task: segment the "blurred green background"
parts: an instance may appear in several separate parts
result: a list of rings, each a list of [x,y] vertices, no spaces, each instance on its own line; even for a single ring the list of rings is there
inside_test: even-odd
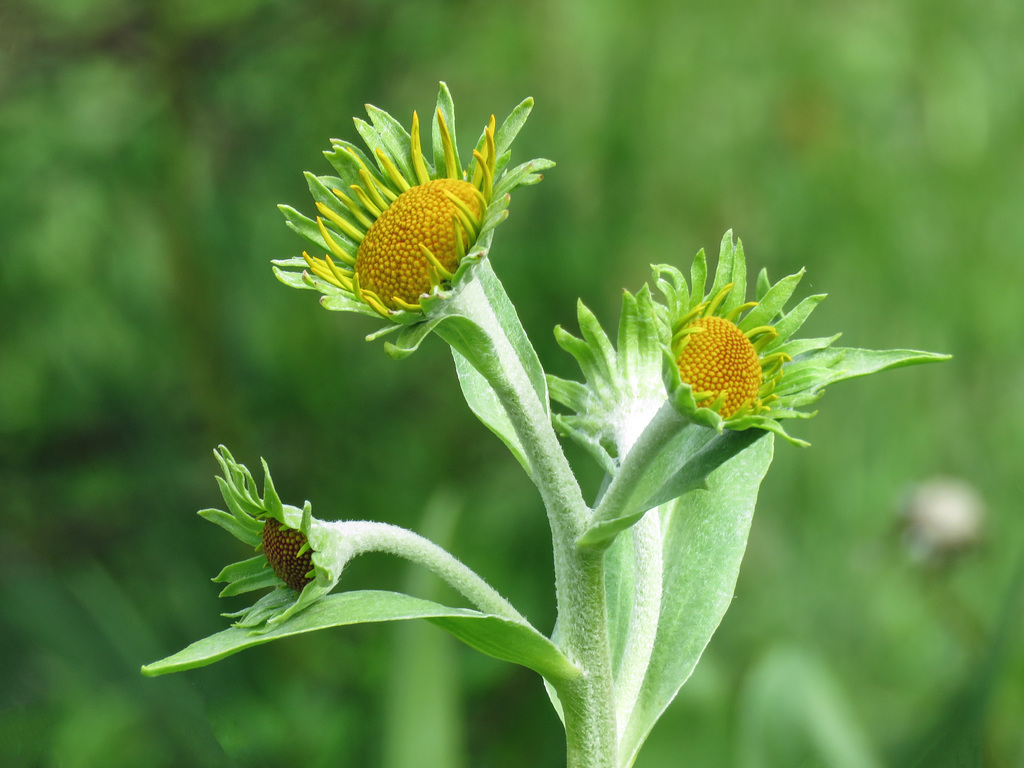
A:
[[[825,396],[819,417],[794,428],[813,448],[779,447],[763,491],[733,609],[636,765],[747,768],[809,766],[1024,766],[1024,596],[1022,590],[1024,455],[1024,8],[1018,0],[679,3],[576,0],[374,2],[370,0],[4,0],[0,7],[0,671],[0,753],[6,766],[560,766],[562,729],[532,673],[471,653],[432,627],[369,626],[329,632],[254,649],[201,671],[144,680],[137,668],[221,627],[248,599],[219,600],[209,579],[245,548],[193,513],[220,504],[211,449],[221,442],[253,468],[264,455],[286,502],[310,499],[318,516],[384,519],[430,533],[449,545],[546,631],[553,623],[550,548],[541,505],[518,466],[461,401],[449,353],[436,338],[400,364],[363,339],[375,322],[318,310],[314,295],[283,288],[268,265],[303,248],[274,208],[281,201],[312,211],[301,171],[331,172],[321,153],[332,136],[357,140],[350,120],[370,101],[404,120],[430,111],[441,78],[455,94],[463,152],[492,111],[500,119],[527,94],[538,101],[512,160],[544,155],[559,162],[540,186],[519,191],[492,250],[494,264],[550,372],[578,376],[550,334],[556,322],[573,330],[577,296],[613,327],[621,288],[638,289],[655,261],[686,265],[700,246],[714,254],[726,228],[743,238],[750,263],[776,278],[807,266],[803,291],[831,293],[808,326],[810,336],[844,330],[847,345],[953,352],[955,360],[841,385]],[[956,557],[912,558],[899,512],[914,487],[938,475],[961,479],[986,509],[980,539]],[[437,588],[380,556],[353,565],[347,588]],[[592,491],[597,474],[573,454]]]

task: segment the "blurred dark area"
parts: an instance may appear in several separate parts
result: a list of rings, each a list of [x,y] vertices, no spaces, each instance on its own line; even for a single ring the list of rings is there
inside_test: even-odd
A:
[[[574,331],[578,296],[614,329],[622,289],[638,290],[656,262],[685,267],[701,246],[714,256],[727,228],[743,240],[752,273],[765,266],[773,280],[807,266],[802,292],[831,294],[805,328],[807,336],[843,331],[845,345],[952,352],[954,360],[844,384],[825,395],[818,416],[791,429],[813,447],[779,446],[762,494],[733,608],[636,765],[726,768],[1024,766],[1024,299],[1024,8],[1018,0],[836,3],[421,0],[413,4],[366,0],[4,0],[0,6],[0,649],[0,763],[11,766],[402,766],[421,739],[420,766],[564,765],[561,727],[533,673],[474,654],[432,627],[357,626],[262,646],[202,670],[147,680],[138,668],[221,628],[251,596],[220,600],[211,578],[246,548],[193,513],[220,504],[212,449],[221,442],[255,471],[266,457],[282,498],[326,518],[372,518],[430,531],[426,510],[440,494],[458,508],[445,543],[547,632],[554,619],[550,542],[541,504],[518,465],[462,402],[450,354],[436,338],[400,363],[364,340],[374,321],[320,310],[315,296],[279,285],[268,262],[298,255],[305,244],[284,226],[277,203],[313,211],[301,171],[332,172],[321,154],[332,137],[358,140],[351,121],[369,101],[407,122],[432,110],[439,79],[454,93],[463,155],[493,111],[500,120],[527,95],[538,104],[514,149],[513,163],[542,155],[559,163],[539,186],[518,191],[492,249],[493,263],[550,373],[579,378],[550,332],[555,323]],[[432,589],[385,557],[368,557],[346,573],[344,588]],[[590,494],[600,479],[583,454],[571,453]]]

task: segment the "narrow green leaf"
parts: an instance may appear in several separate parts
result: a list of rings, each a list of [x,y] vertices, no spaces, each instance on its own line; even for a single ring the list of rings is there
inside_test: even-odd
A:
[[[613,456],[619,455],[613,441],[609,440],[604,425],[592,417],[556,414],[552,414],[552,420],[553,426],[559,435],[569,437],[588,452],[605,472],[612,474],[617,470],[617,461]]]
[[[316,222],[288,205],[279,205],[278,209],[283,213],[288,227],[305,239],[322,250],[328,250]]]
[[[780,320],[774,324],[778,334],[777,338],[766,346],[764,354],[768,354],[775,351],[799,329],[817,305],[826,298],[826,294],[820,294],[807,297],[802,300]]]
[[[707,275],[707,258],[704,249],[701,249],[694,258],[691,267],[690,294],[690,303],[696,305],[700,303],[705,295]]]
[[[666,299],[668,313],[672,316],[680,316],[686,314],[690,307],[690,290],[685,278],[681,272],[674,266],[665,264],[652,265],[652,271],[656,286]],[[695,286],[693,295],[697,295],[697,290]],[[666,279],[666,274],[672,281]]]
[[[548,385],[550,396],[552,400],[565,406],[578,413],[585,410],[590,399],[590,390],[584,385],[578,382],[561,379],[548,374]]]
[[[366,110],[385,150],[389,157],[410,184],[415,183],[416,179],[411,152],[411,136],[404,126],[387,112],[371,105],[366,105]],[[424,157],[428,170],[432,170],[430,160]]]
[[[446,167],[444,147],[437,115],[437,110],[441,111],[454,151],[457,165],[461,173],[463,167],[459,158],[456,130],[454,101],[445,82],[440,82],[435,111],[432,117],[432,150],[435,168],[439,174]]]
[[[530,476],[532,472],[519,438],[505,410],[493,389],[484,377],[453,347],[452,352],[460,385],[467,403],[478,419],[501,439]]]
[[[472,275],[467,274],[456,291],[446,301],[438,302],[436,314],[428,310],[428,319],[439,321],[434,329],[494,386],[511,375],[526,375],[542,407],[550,414],[546,377],[537,354],[523,328],[516,311],[487,259],[483,259],[471,265]]]
[[[364,167],[372,173],[376,165],[374,161],[369,158],[357,147],[347,141],[331,140],[332,149],[323,153],[325,157],[335,169],[339,176],[342,184],[339,188],[347,194],[351,185],[364,185],[358,171]],[[386,183],[391,186],[389,179]]]
[[[225,583],[252,576],[265,573],[269,568],[265,555],[259,554],[249,559],[231,564],[225,567],[213,580],[216,583]]]
[[[588,381],[593,382],[603,381],[612,382],[617,378],[616,352],[610,341],[593,312],[580,301],[577,302],[577,317],[583,340],[591,354],[587,356],[591,366],[590,372],[584,368],[584,372]]]
[[[381,177],[390,179],[385,166],[380,157],[378,151],[383,153],[396,167],[399,172],[408,182],[412,172],[408,151],[404,160],[395,158],[389,148],[389,143],[384,140],[374,126],[356,117],[353,121],[357,131],[368,148]]]
[[[772,435],[757,441],[723,465],[708,478],[708,490],[695,490],[664,510],[662,520],[663,547],[662,554],[664,583],[656,642],[636,705],[626,723],[620,746],[618,765],[630,765],[654,724],[688,678],[731,602],[748,536],[759,486],[772,460],[773,450]]]
[[[743,319],[740,328],[745,331],[769,324],[778,316],[791,297],[805,272],[802,268],[798,273],[785,277],[769,289],[761,298],[758,305],[752,309]]]
[[[755,298],[759,303],[767,293],[771,287],[766,268],[762,268],[759,273],[756,281]]]
[[[663,338],[662,328],[657,319],[649,287],[645,284],[635,296],[624,291],[621,310],[616,353],[619,376],[629,389],[639,391],[646,389],[644,383],[660,381],[661,355],[658,348],[669,340]]]
[[[153,676],[202,667],[245,649],[279,639],[326,628],[362,623],[422,618],[438,625],[472,647],[496,658],[525,666],[552,680],[569,680],[579,675],[579,671],[551,642],[532,627],[498,616],[467,609],[452,608],[431,601],[414,598],[401,593],[380,591],[352,591],[324,597],[269,631],[257,634],[236,626],[195,642],[180,652],[142,668],[143,675]]]
[[[774,352],[787,354],[792,358],[796,358],[807,353],[828,348],[842,336],[838,333],[830,337],[808,338],[802,338],[794,339],[776,348]]]
[[[220,597],[234,596],[258,590],[283,586],[282,580],[268,567],[265,571],[236,579],[223,588],[219,594]]]
[[[807,361],[831,351],[842,353],[842,357],[836,366],[839,370],[839,376],[834,381],[842,381],[883,371],[914,365],[951,360],[951,355],[904,349],[882,350],[871,350],[855,348],[833,348],[829,350],[822,350],[806,357]]]
[[[431,319],[423,322],[406,326],[402,328],[394,342],[385,342],[385,352],[393,359],[400,360],[406,358],[417,350],[423,341],[438,324],[441,319]]]
[[[493,194],[494,199],[501,198],[520,186],[526,186],[538,183],[543,179],[542,171],[552,168],[555,164],[554,162],[543,158],[538,158],[526,162],[502,175],[494,187]]]
[[[218,509],[205,509],[198,512],[201,517],[220,526],[237,538],[247,544],[254,547],[261,542],[261,526],[249,524],[255,522],[252,517],[245,515],[240,517]]]
[[[353,312],[377,319],[381,317],[364,302],[357,300],[337,287],[322,281],[317,278],[312,278],[313,287],[324,295],[320,299],[320,303],[323,308],[333,311],[344,311]],[[398,329],[397,325],[389,325],[366,338],[370,341],[370,336],[389,333]]]
[[[579,540],[579,546],[596,546],[613,538],[621,531],[633,525],[651,509],[704,486],[711,473],[766,434],[763,430],[753,429],[738,431],[728,430],[720,433],[710,428],[691,423],[679,429],[652,454],[643,453],[641,458],[628,454],[619,473],[624,477],[632,475],[626,462],[642,464],[642,472],[626,493],[612,505],[600,504],[592,524]],[[643,451],[644,446],[642,437],[635,450]]]
[[[224,500],[232,514],[241,521],[246,517],[259,517],[264,511],[262,506],[245,497],[225,478],[219,476],[215,478],[218,483]]]
[[[733,289],[721,304],[721,312],[727,313],[743,302],[746,288],[746,280],[745,275],[746,267],[742,247],[734,242],[733,234],[731,229],[724,234],[721,244],[712,287],[708,296],[712,299],[730,283],[734,285]]]
[[[526,99],[515,107],[503,123],[495,132],[495,139],[496,153],[499,157],[509,150],[514,140],[525,124],[534,105],[533,97]]]

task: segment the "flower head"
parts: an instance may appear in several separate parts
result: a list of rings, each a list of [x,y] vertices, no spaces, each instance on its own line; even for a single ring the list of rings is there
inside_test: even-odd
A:
[[[340,571],[329,555],[322,551],[328,547],[322,531],[323,524],[313,518],[308,501],[302,509],[281,503],[264,462],[265,477],[262,498],[248,469],[235,461],[228,450],[222,446],[215,453],[224,475],[217,480],[228,510],[206,509],[198,514],[219,525],[256,550],[255,557],[226,566],[214,580],[226,584],[220,596],[229,596],[270,588],[274,590],[252,606],[232,615],[238,626],[269,629],[329,592],[338,582]]]
[[[582,339],[556,327],[557,342],[577,359],[586,379],[585,384],[548,376],[550,397],[571,412],[552,416],[557,429],[584,447],[611,475],[617,473],[619,465],[667,399],[686,423],[709,427],[719,433],[757,428],[774,432],[801,446],[807,443],[787,434],[780,420],[814,416],[800,409],[820,399],[826,385],[888,369],[946,359],[944,355],[908,350],[879,351],[831,346],[840,336],[801,339],[792,338],[825,295],[808,296],[787,311],[786,306],[802,278],[803,270],[771,284],[764,269],[757,277],[754,300],[746,301],[746,265],[742,245],[726,232],[711,287],[707,289],[708,265],[703,250],[693,259],[689,280],[675,266],[654,264],[654,283],[664,296],[664,303],[655,300],[646,284],[635,296],[624,292],[617,348],[582,302],[577,309]]]
[[[817,399],[823,393],[819,385],[837,377],[827,374],[813,381],[793,373],[807,367],[806,360],[823,361],[812,353],[827,349],[838,336],[803,340],[789,339],[825,295],[810,296],[788,313],[782,312],[803,275],[803,270],[772,285],[763,269],[758,277],[755,301],[746,301],[746,267],[742,244],[733,241],[731,232],[724,237],[712,286],[706,293],[707,265],[703,250],[694,258],[689,285],[680,271],[668,265],[654,266],[657,285],[666,298],[661,317],[670,333],[669,355],[673,364],[666,367],[666,386],[678,409],[699,422],[717,429],[759,427],[778,432],[793,441],[777,423],[780,418],[807,416],[794,409]]]
[[[463,168],[456,144],[454,106],[446,86],[442,83],[432,123],[431,160],[424,153],[418,113],[414,112],[409,133],[388,113],[368,105],[369,123],[356,119],[355,126],[371,151],[372,159],[348,142],[333,139],[331,151],[324,153],[339,174],[336,178],[305,174],[319,213],[313,221],[288,206],[281,206],[290,227],[320,248],[320,253],[303,252],[302,258],[274,262],[279,267],[305,267],[303,274],[275,270],[285,284],[320,290],[325,307],[379,315],[398,325],[416,322],[434,299],[459,280],[467,267],[487,254],[494,228],[506,217],[511,190],[521,185],[536,183],[542,177],[536,172],[551,166],[550,161],[534,160],[506,172],[510,145],[532,109],[532,100],[524,101],[499,128],[492,115],[484,128],[468,166]]]
[[[726,419],[769,411],[771,401],[778,398],[773,393],[782,376],[782,366],[792,360],[785,352],[779,352],[761,357],[758,352],[778,337],[778,333],[771,324],[743,329],[736,322],[740,314],[757,306],[757,301],[741,305],[723,317],[716,312],[735,286],[730,282],[714,298],[698,305],[675,322],[672,351],[682,382],[690,386],[698,407],[712,409]]]

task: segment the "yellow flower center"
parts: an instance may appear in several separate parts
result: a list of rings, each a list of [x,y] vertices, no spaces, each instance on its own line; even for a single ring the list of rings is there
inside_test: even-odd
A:
[[[413,304],[432,288],[432,278],[436,281],[436,271],[420,247],[425,246],[448,272],[455,273],[460,258],[459,237],[465,251],[471,246],[466,230],[457,220],[457,207],[445,193],[449,193],[461,199],[479,222],[483,212],[478,193],[472,183],[455,179],[441,178],[411,187],[400,194],[369,228],[357,251],[355,269],[361,288],[376,294],[388,309],[398,309],[395,298]]]
[[[734,323],[716,316],[698,318],[689,325],[700,330],[688,335],[686,343],[677,359],[677,364],[682,381],[692,387],[695,396],[704,396],[698,403],[698,407],[708,407],[724,396],[719,412],[722,417],[728,418],[745,406],[755,402],[762,384],[762,369],[758,354],[752,343]]]

